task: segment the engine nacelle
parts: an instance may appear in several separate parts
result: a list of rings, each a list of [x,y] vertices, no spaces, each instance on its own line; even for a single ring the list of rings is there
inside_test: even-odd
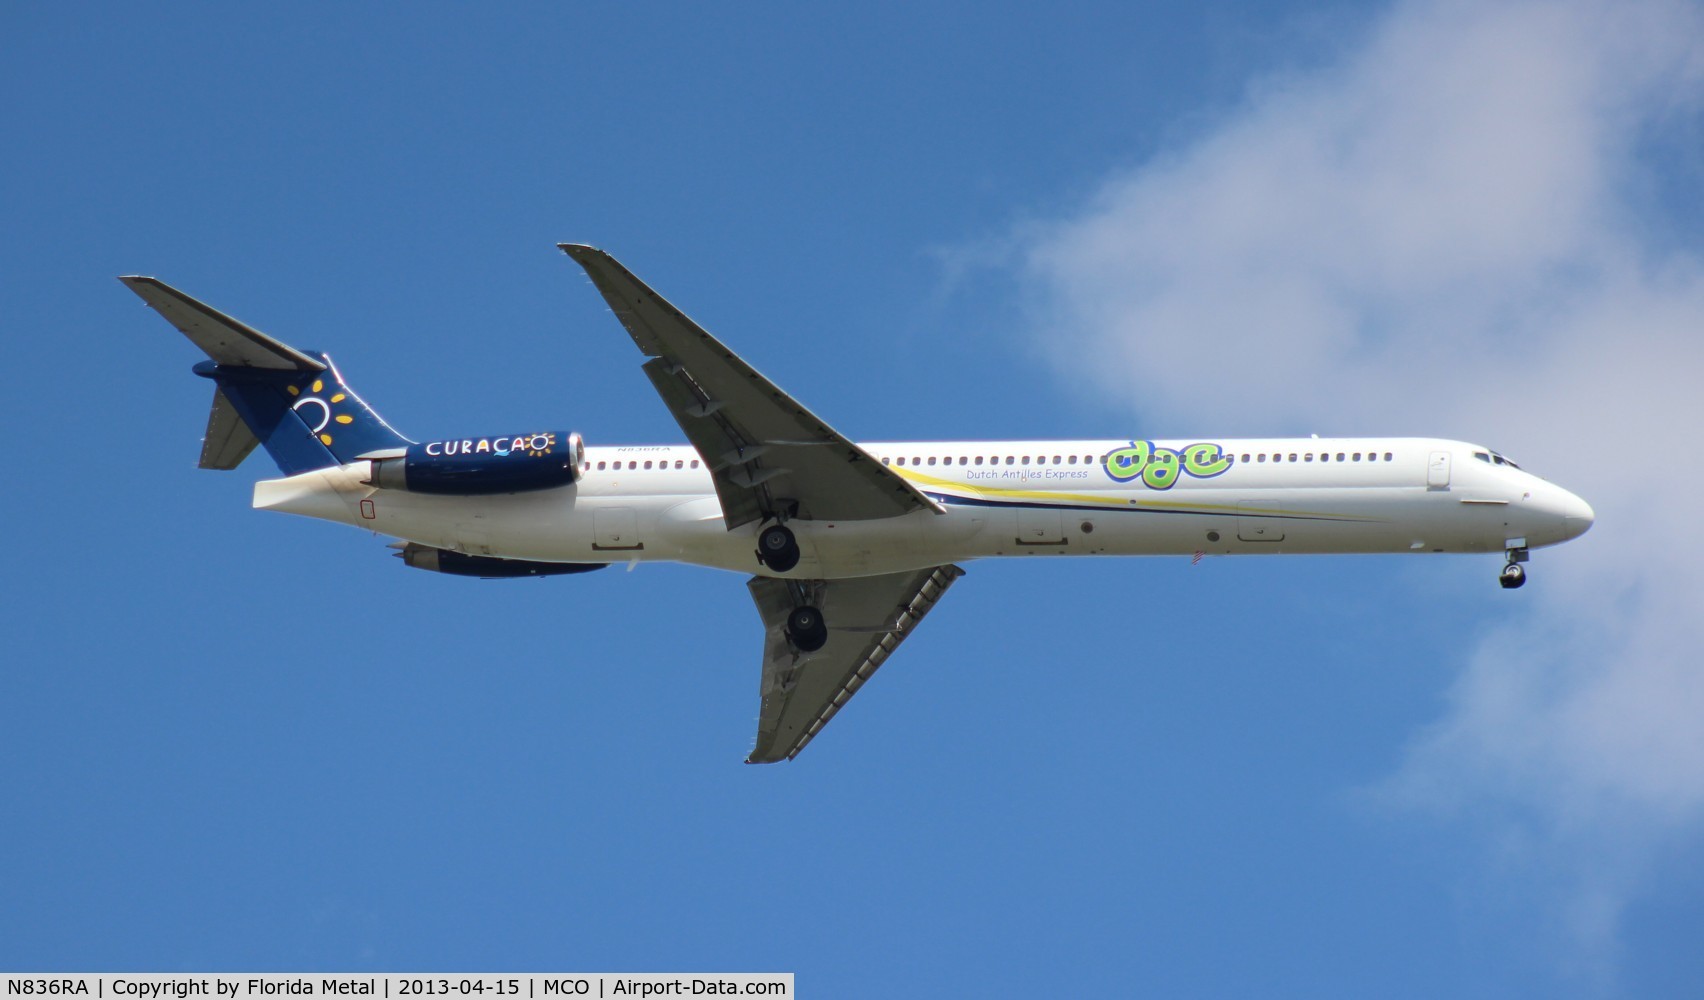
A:
[[[410,567],[453,575],[478,577],[488,579],[532,577],[582,573],[604,568],[609,564],[601,563],[553,563],[485,556],[477,556],[408,542],[395,544],[400,550],[395,554]]]
[[[368,483],[379,488],[429,494],[478,495],[525,492],[569,485],[577,480],[584,455],[583,441],[578,433],[542,432],[530,434],[429,442],[410,445],[402,455],[372,459]]]

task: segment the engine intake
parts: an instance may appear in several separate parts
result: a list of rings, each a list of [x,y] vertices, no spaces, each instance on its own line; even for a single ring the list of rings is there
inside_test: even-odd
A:
[[[429,494],[476,495],[525,492],[565,486],[577,480],[585,449],[578,432],[542,432],[529,434],[429,442],[410,445],[403,454],[373,459],[368,484],[379,488]]]

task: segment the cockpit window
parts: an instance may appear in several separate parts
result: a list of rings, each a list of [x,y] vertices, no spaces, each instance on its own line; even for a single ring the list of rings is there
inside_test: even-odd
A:
[[[1475,452],[1474,457],[1479,460],[1488,464],[1490,464],[1492,460],[1489,454],[1485,452]]]

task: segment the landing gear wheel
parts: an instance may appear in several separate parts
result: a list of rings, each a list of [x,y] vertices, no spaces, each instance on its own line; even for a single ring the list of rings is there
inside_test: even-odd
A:
[[[776,524],[763,529],[759,536],[757,556],[761,563],[775,572],[783,573],[795,568],[800,557],[800,550],[793,532],[782,524]]]
[[[1499,584],[1505,589],[1515,589],[1521,587],[1526,581],[1526,574],[1524,570],[1518,563],[1510,562],[1503,569],[1499,576]]]
[[[794,645],[804,652],[813,652],[821,648],[826,643],[828,636],[826,624],[820,611],[816,607],[804,606],[794,609],[788,616],[786,627],[787,635]]]

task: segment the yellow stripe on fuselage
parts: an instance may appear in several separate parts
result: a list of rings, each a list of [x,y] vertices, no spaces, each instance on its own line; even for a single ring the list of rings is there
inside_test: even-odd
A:
[[[919,487],[931,487],[992,501],[1009,500],[1014,501],[1029,500],[1070,503],[1084,505],[1086,509],[1114,510],[1147,509],[1170,511],[1237,514],[1240,509],[1234,504],[1216,504],[1195,502],[1128,498],[1116,503],[1110,503],[1103,494],[1090,494],[977,486],[953,482],[917,472],[909,468],[889,466],[891,470]],[[1380,520],[1348,514],[1282,509],[1259,512],[1267,516],[1271,515],[1336,520]]]

